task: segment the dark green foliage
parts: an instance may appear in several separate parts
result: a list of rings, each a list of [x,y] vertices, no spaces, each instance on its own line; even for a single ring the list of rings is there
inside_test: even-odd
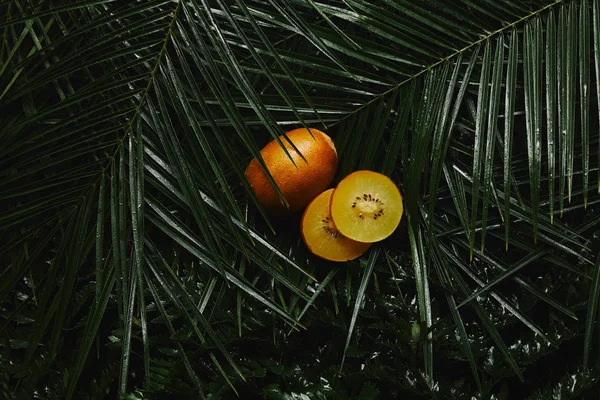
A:
[[[600,290],[599,188],[600,0],[438,0],[421,3],[407,0],[323,0],[58,1],[0,0],[0,399],[304,399],[577,399],[598,398],[598,301]],[[336,182],[356,168],[378,170],[390,176],[403,192],[406,214],[396,232],[355,261],[337,265],[313,258],[301,242],[298,215],[286,219],[269,217],[256,200],[244,176],[245,166],[266,142],[299,125],[325,129],[335,141],[340,159]]]

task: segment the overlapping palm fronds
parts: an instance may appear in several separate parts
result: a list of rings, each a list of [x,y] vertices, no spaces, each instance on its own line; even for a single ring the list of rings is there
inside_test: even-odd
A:
[[[541,1],[436,0],[420,5],[408,0],[280,1],[213,0],[116,2],[111,0],[42,2],[12,0],[0,2],[0,264],[0,345],[5,351],[0,360],[10,394],[16,396],[51,380],[49,396],[76,398],[84,391],[77,383],[102,356],[97,349],[116,343],[120,357],[118,391],[124,395],[142,387],[158,387],[156,343],[171,343],[171,356],[183,365],[194,391],[205,397],[207,386],[186,346],[193,341],[203,353],[203,368],[217,370],[233,391],[246,374],[218,331],[222,328],[213,312],[235,313],[236,333],[268,323],[292,335],[302,329],[305,313],[345,278],[348,291],[348,321],[340,364],[355,340],[355,327],[381,264],[396,270],[400,252],[411,256],[421,338],[419,366],[432,389],[440,372],[434,371],[436,322],[449,317],[465,360],[480,390],[483,373],[471,336],[471,322],[486,331],[485,346],[497,348],[514,375],[521,377],[524,369],[499,327],[498,319],[514,319],[551,346],[560,342],[548,332],[548,320],[523,310],[513,293],[526,293],[553,318],[579,322],[585,331],[584,364],[589,367],[600,284],[593,239],[600,188],[598,132],[600,83],[600,4],[599,0]],[[270,218],[255,199],[242,172],[263,144],[297,125],[329,130],[341,155],[338,178],[359,167],[388,173],[400,186],[405,197],[406,221],[397,233],[364,256],[362,275],[341,274],[307,255],[295,231]],[[550,280],[566,276],[590,284],[587,311],[567,302],[554,281],[547,285],[532,279],[542,264]],[[65,370],[63,380],[49,379],[47,370]],[[256,320],[256,309],[263,309],[273,320]],[[236,298],[227,312],[222,310],[223,297]],[[503,314],[490,315],[499,304]],[[359,290],[351,296],[353,279]]]

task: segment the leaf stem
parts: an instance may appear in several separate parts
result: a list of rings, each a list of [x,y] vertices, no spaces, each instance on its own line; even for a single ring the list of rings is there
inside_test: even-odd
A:
[[[560,4],[565,2],[565,0],[555,0],[554,2],[547,5],[538,10],[534,11],[527,15],[501,28],[494,31],[474,42],[473,42],[436,62],[427,66],[422,70],[400,82],[391,88],[379,94],[361,106],[357,108],[333,124],[331,125],[335,125],[346,119],[382,98],[395,91],[405,84],[417,78],[432,69],[446,62],[493,37],[500,34],[509,29],[525,21],[534,17],[543,12]]]

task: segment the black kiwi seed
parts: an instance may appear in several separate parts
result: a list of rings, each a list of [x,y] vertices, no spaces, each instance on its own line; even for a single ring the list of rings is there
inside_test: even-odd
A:
[[[328,226],[324,226],[323,229],[331,236],[335,238],[337,238],[339,234],[339,233],[337,230],[333,229]]]

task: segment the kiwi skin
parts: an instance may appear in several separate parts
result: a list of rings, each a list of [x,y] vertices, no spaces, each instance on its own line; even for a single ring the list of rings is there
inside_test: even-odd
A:
[[[313,128],[298,128],[286,133],[287,138],[280,136],[280,140],[294,161],[293,163],[275,139],[270,142],[261,149],[260,153],[269,172],[287,201],[287,206],[281,199],[256,158],[252,159],[245,172],[245,176],[257,199],[268,213],[274,216],[287,216],[304,209],[311,200],[329,187],[334,178],[337,169],[338,159],[337,151],[331,138],[325,133]],[[301,154],[296,151],[288,141],[294,144]]]

